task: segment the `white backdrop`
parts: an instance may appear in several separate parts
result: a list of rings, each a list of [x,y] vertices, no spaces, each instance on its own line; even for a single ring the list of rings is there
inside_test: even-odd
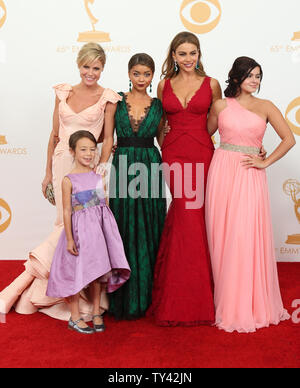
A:
[[[282,261],[300,261],[300,216],[298,221],[296,215],[300,205],[299,137],[300,133],[300,0],[254,0],[250,2],[233,0],[87,0],[0,0],[0,259],[27,259],[28,251],[37,245],[51,232],[55,217],[55,211],[41,195],[41,185],[45,170],[47,144],[52,125],[52,115],[55,97],[51,86],[64,82],[75,84],[79,82],[76,60],[77,53],[83,43],[77,41],[80,33],[93,30],[88,12],[99,20],[94,26],[95,30],[109,34],[110,42],[99,42],[106,50],[108,57],[101,84],[117,91],[128,90],[127,64],[130,57],[137,52],[146,52],[155,58],[157,71],[154,82],[154,95],[168,47],[173,37],[180,31],[189,30],[197,34],[201,43],[205,68],[209,75],[219,80],[224,90],[228,72],[235,58],[242,55],[251,56],[261,63],[265,74],[259,97],[272,100],[282,111],[296,135],[297,144],[288,155],[268,170],[277,260]],[[270,126],[263,142],[269,153],[278,145],[280,140]]]

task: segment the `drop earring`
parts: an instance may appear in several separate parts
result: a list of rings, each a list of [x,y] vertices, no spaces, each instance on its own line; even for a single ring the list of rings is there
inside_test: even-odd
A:
[[[174,62],[174,69],[176,73],[177,73],[179,69],[178,66],[176,59]]]
[[[152,93],[152,83],[151,81],[150,88],[150,93]]]
[[[132,82],[133,81],[129,80],[129,90],[131,93],[132,89]]]
[[[199,63],[199,59],[197,62],[196,68],[194,69],[199,70],[200,68]]]

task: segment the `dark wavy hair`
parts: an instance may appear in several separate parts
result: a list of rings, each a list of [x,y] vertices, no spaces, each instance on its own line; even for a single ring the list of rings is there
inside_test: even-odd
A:
[[[128,64],[128,71],[130,71],[134,66],[141,65],[145,66],[151,69],[152,72],[155,73],[155,63],[152,57],[145,53],[137,53],[139,54],[135,54],[130,60]]]
[[[228,85],[224,92],[226,97],[238,97],[241,92],[241,85],[246,79],[254,68],[259,67],[260,69],[261,81],[263,77],[263,73],[261,65],[257,63],[254,59],[247,57],[243,56],[236,59],[231,70],[230,71],[228,76],[228,80],[226,82]],[[260,87],[258,91],[260,91]]]
[[[94,136],[91,132],[84,130],[79,130],[71,135],[69,139],[69,146],[74,152],[78,141],[83,138],[87,138],[90,140],[97,146],[97,142]]]

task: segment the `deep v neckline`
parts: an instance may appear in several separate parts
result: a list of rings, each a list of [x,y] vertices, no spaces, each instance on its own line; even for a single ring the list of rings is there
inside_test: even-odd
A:
[[[155,99],[153,97],[149,106],[144,108],[145,112],[146,112],[144,116],[140,116],[142,117],[136,122],[139,122],[138,129],[137,131],[134,131],[130,117],[129,108],[128,110],[128,105],[130,105],[127,101],[127,96],[125,93],[121,93],[123,94],[123,102],[124,102],[127,114],[127,118],[129,122],[130,127],[132,132],[136,135],[139,133],[142,126],[148,117],[151,109],[153,105]]]
[[[169,82],[172,94],[174,95],[180,105],[182,110],[187,110],[192,101],[198,94],[202,89],[203,86],[205,82],[207,77],[205,77],[203,81],[199,87],[195,92],[188,102],[185,108],[182,103],[176,94],[171,83],[171,79],[169,79]]]
[[[75,112],[67,102],[67,98],[65,99],[65,103],[70,110],[71,110],[73,114],[78,115],[79,115],[88,110],[96,106],[97,105],[98,105],[102,98],[106,90],[105,87],[100,97],[96,103],[87,107],[79,112]]]

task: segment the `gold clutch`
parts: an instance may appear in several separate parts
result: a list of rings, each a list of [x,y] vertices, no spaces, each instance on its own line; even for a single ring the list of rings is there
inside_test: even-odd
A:
[[[52,183],[49,183],[46,188],[46,195],[47,199],[51,204],[55,206],[56,205],[55,200],[54,191]]]

